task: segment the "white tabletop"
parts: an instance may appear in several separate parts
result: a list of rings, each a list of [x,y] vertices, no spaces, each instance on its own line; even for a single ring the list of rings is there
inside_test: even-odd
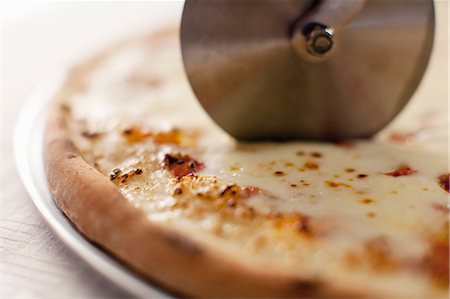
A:
[[[130,3],[119,2],[109,3],[37,3],[0,3],[2,53],[1,72],[2,76],[1,137],[1,162],[0,251],[1,257],[0,298],[129,298],[130,296],[98,274],[59,241],[41,217],[29,198],[18,177],[13,160],[12,140],[15,122],[22,104],[27,98],[34,86],[55,69],[65,69],[108,44],[129,35],[136,35],[166,23],[175,23],[179,21],[182,3],[178,1],[155,1]],[[448,26],[448,0],[436,0],[436,4],[441,29]],[[448,30],[439,36],[440,42],[440,55],[444,55],[448,64]]]
[[[13,131],[20,108],[36,85],[52,72],[56,70],[66,69],[109,44],[127,37],[144,33],[165,23],[175,24],[179,21],[182,5],[180,1],[161,1],[130,3],[117,2],[111,3],[16,3],[12,2],[0,3],[2,52],[2,95],[1,120],[2,126],[1,147],[2,151],[1,162],[0,249],[1,258],[0,298],[127,298],[132,297],[108,281],[100,275],[63,244],[49,228],[32,203],[20,181],[13,161]]]

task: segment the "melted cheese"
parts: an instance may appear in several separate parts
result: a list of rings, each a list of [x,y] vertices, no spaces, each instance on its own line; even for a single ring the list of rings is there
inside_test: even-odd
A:
[[[147,212],[149,221],[161,222],[248,265],[267,265],[274,271],[326,282],[338,281],[343,286],[358,285],[362,288],[390,296],[416,298],[445,296],[448,286],[426,263],[434,254],[434,244],[448,243],[448,193],[439,186],[436,177],[449,172],[447,142],[448,119],[442,108],[446,105],[445,95],[440,88],[445,85],[445,77],[438,63],[434,61],[426,82],[406,111],[388,128],[371,141],[355,141],[351,146],[306,142],[238,144],[213,123],[197,103],[184,76],[176,35],[156,40],[131,42],[113,52],[85,78],[85,88],[66,100],[72,111],[68,123],[72,138],[86,160],[107,176],[119,169],[113,181],[131,203]],[[179,152],[188,155],[206,166],[194,176],[177,179],[161,164],[166,154]],[[249,196],[221,195],[230,183],[242,194],[247,186],[259,191]],[[416,173],[396,177],[385,174],[395,170],[402,165],[409,165]],[[132,140],[125,135],[128,127],[140,131]],[[446,256],[434,257],[444,264]]]

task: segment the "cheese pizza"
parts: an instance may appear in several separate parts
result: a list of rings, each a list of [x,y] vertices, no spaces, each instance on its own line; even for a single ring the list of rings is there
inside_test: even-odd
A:
[[[129,41],[111,48],[74,69],[55,99],[46,131],[45,155],[50,189],[59,207],[86,237],[139,273],[175,293],[195,297],[382,298],[448,298],[449,256],[448,205],[449,187],[447,113],[444,109],[447,99],[439,88],[418,97],[393,125],[371,140],[324,143],[296,141],[280,143],[245,143],[234,140],[211,121],[194,98],[183,71],[176,30],[167,30]]]

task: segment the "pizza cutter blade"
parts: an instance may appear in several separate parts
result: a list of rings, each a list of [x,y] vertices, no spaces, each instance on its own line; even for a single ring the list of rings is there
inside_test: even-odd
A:
[[[425,71],[431,52],[434,35],[434,6],[432,0],[321,0],[186,0],[181,25],[181,48],[186,73],[194,93],[206,111],[228,133],[240,140],[308,139],[331,140],[369,137],[379,131],[397,115],[414,93]]]

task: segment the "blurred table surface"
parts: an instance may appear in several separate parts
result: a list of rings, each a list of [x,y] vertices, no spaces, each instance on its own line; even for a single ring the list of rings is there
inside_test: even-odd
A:
[[[14,126],[21,107],[35,85],[54,69],[67,68],[108,44],[130,35],[137,35],[150,30],[165,23],[179,23],[182,2],[176,1],[89,3],[84,2],[54,3],[11,2],[0,2],[2,54],[1,71],[2,77],[1,134],[1,162],[0,251],[1,257],[0,298],[130,298],[131,296],[101,276],[57,239],[33,205],[20,181],[14,165],[12,142]],[[447,28],[443,37],[448,43],[448,0],[435,0],[438,13],[438,26]],[[447,55],[445,63],[448,63],[448,44],[446,48]]]

